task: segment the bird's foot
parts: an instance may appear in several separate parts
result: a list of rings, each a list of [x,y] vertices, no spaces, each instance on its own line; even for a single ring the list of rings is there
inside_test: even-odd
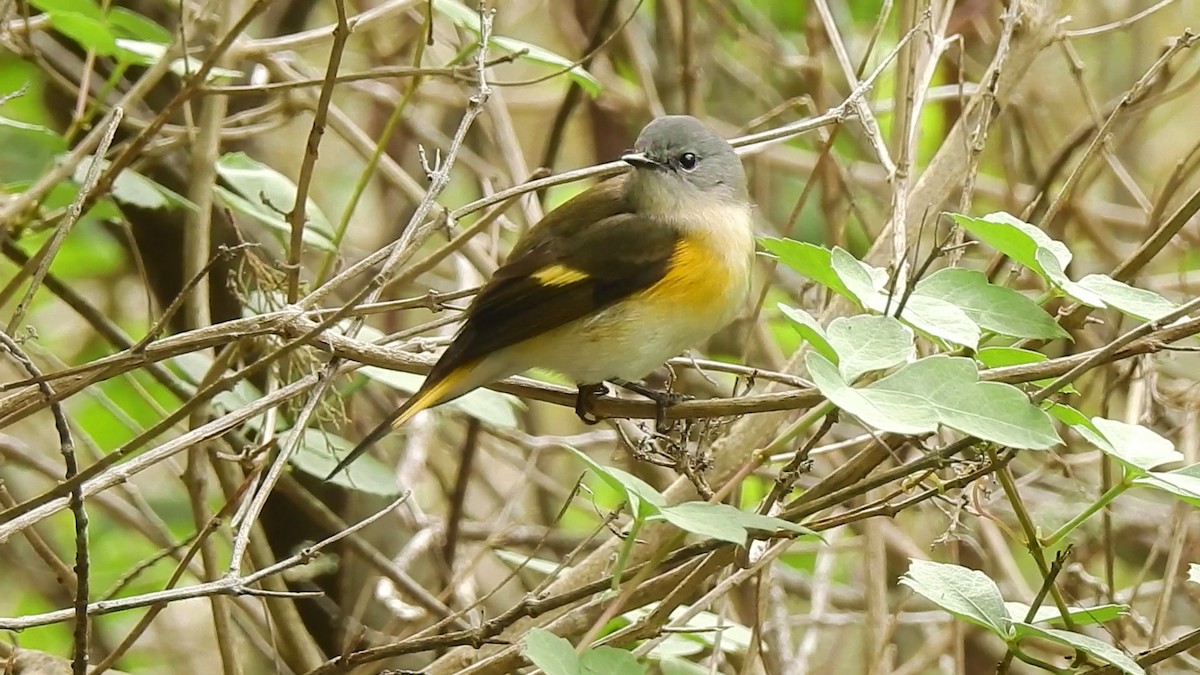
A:
[[[655,416],[656,430],[659,434],[664,434],[670,431],[671,427],[666,418],[666,412],[669,407],[694,398],[689,395],[669,390],[657,390],[640,383],[621,380],[613,380],[614,384],[643,396],[655,402],[656,406]]]
[[[608,388],[602,383],[593,384],[579,385],[578,388],[575,406],[575,411],[577,415],[585,424],[594,425],[598,423],[601,419],[593,412],[593,406],[596,398],[608,394]]]

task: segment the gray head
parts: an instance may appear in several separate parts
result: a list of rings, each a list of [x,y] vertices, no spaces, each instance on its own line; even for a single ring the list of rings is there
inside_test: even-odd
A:
[[[627,182],[629,196],[640,209],[662,212],[676,212],[690,204],[704,204],[716,200],[729,203],[743,203],[748,201],[745,176],[741,161],[727,141],[694,117],[677,115],[657,118],[644,128],[636,141],[634,151],[623,155],[621,159],[635,167]]]

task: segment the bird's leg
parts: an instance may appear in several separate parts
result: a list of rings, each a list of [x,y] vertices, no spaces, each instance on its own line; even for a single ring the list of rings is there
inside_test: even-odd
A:
[[[694,398],[688,395],[668,390],[664,391],[651,388],[641,383],[619,380],[611,380],[614,384],[648,398],[656,403],[656,430],[660,433],[666,433],[671,429],[666,419],[666,411],[669,406]]]
[[[593,411],[593,406],[594,402],[597,397],[606,395],[608,391],[607,387],[602,383],[584,384],[578,386],[577,396],[575,406],[575,411],[578,417],[586,424],[593,425],[597,424],[600,420]]]

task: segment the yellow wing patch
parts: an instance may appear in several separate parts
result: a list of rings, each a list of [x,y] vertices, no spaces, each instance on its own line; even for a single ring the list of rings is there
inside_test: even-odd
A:
[[[531,275],[540,284],[544,286],[561,286],[585,280],[590,277],[587,273],[559,264],[555,264],[542,269]]]

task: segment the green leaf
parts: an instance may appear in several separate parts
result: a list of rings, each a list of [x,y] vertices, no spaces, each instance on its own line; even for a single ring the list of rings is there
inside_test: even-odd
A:
[[[681,503],[673,506],[663,506],[658,510],[661,517],[684,531],[741,545],[745,543],[751,529],[772,532],[782,529],[805,534],[812,534],[811,530],[785,520],[740,510],[728,504],[693,501]]]
[[[323,480],[353,448],[355,444],[345,439],[318,429],[306,428],[303,433],[301,444],[290,460],[298,469]],[[364,454],[328,481],[346,488],[390,498],[399,495],[403,489],[396,481],[395,472],[370,454]]]
[[[911,330],[894,318],[883,316],[860,315],[838,318],[831,322],[828,328],[828,344],[837,353],[839,369],[845,382],[852,382],[863,374],[878,370],[884,370],[911,360],[915,357],[914,336]]]
[[[1145,671],[1130,657],[1112,645],[1086,635],[1063,630],[1042,627],[1015,621],[1014,628],[1018,638],[1038,637],[1082,651],[1095,658],[1112,665],[1128,675],[1145,675]]]
[[[1085,625],[1103,623],[1129,614],[1129,607],[1125,605],[1113,604],[1108,604],[1091,607],[1068,607],[1068,615],[1076,625]],[[1062,616],[1056,606],[1041,606],[1037,610],[1033,619],[1027,623],[1062,623]],[[1010,617],[1017,621],[1022,621],[1028,614],[1030,606],[1019,602],[1004,602]]]
[[[1045,249],[1056,261],[1059,269],[1065,268],[1071,261],[1072,255],[1064,244],[1049,237],[1040,228],[1020,220],[1004,212],[996,212],[978,218],[957,214],[951,214],[951,218],[960,226],[991,247],[1044,276],[1044,272],[1036,254],[1039,248]]]
[[[984,628],[1006,640],[1012,636],[1012,622],[998,588],[992,580],[982,572],[951,564],[912,559],[908,571],[900,578],[900,582],[948,612],[964,620]]]
[[[1154,321],[1176,310],[1178,306],[1152,291],[1133,287],[1104,275],[1090,273],[1078,282],[1079,286],[1086,289],[1102,299],[1106,304],[1130,316],[1146,321]]]
[[[1082,304],[1096,308],[1105,308],[1105,304],[1103,298],[1086,288],[1071,280],[1066,274],[1063,266],[1048,250],[1039,248],[1036,254],[1037,259],[1041,266],[1047,280],[1055,287],[1063,293]]]
[[[1044,407],[1050,415],[1072,427],[1084,427],[1097,434],[1100,434],[1090,419],[1081,412],[1073,407],[1066,404],[1051,402]]]
[[[939,423],[967,434],[1005,446],[1024,449],[1045,449],[1060,442],[1047,413],[1030,403],[1026,395],[1011,385],[993,382],[979,382],[976,364],[970,359],[937,355],[913,362],[865,388],[851,389],[828,361],[814,354],[808,354],[807,364],[814,381],[822,393],[836,405],[870,425],[886,431],[911,435],[933,432]]]
[[[93,51],[98,55],[105,56],[113,56],[117,51],[116,39],[107,24],[101,19],[74,12],[63,11],[50,13],[50,23],[55,29],[76,42],[85,49]]]
[[[1047,356],[1039,352],[1011,347],[986,347],[978,351],[974,358],[988,368],[993,368],[1040,363],[1048,360]],[[1038,386],[1044,386],[1052,382],[1054,378],[1043,378],[1035,380],[1031,383]],[[1063,393],[1079,393],[1073,385],[1069,384],[1059,389]]]
[[[764,237],[759,239],[764,249],[775,256],[784,264],[812,280],[849,299],[854,299],[853,295],[837,275],[832,266],[830,250],[810,243],[786,239]]]
[[[985,275],[978,271],[961,268],[945,268],[918,282],[913,294],[937,298],[960,308],[975,323],[983,329],[1002,335],[1043,339],[1070,338],[1069,334],[1058,325],[1050,315],[1035,302],[1019,292],[990,283]]]
[[[607,646],[600,646],[586,650],[580,659],[581,670],[584,675],[644,675],[646,669],[633,654],[625,650]]]
[[[29,4],[39,10],[51,15],[67,12],[78,14],[102,21],[104,15],[98,3],[91,0],[30,0]]]
[[[126,168],[118,175],[113,184],[111,194],[117,201],[134,206],[147,209],[156,209],[182,207],[194,212],[199,209],[195,204],[181,195],[130,169]],[[79,162],[74,173],[73,180],[82,186],[95,158],[87,157]],[[110,164],[107,160],[100,159],[98,172],[106,170]]]
[[[225,154],[218,160],[216,168],[219,175],[233,187],[232,191],[219,186],[215,188],[217,194],[229,207],[257,220],[282,234],[285,238],[290,235],[291,228],[284,215],[293,207],[296,199],[296,187],[288,178],[242,153],[238,152]],[[309,197],[306,206],[307,221],[304,228],[305,241],[325,250],[333,251],[332,228],[322,212]]]
[[[666,505],[666,498],[654,488],[637,477],[616,468],[601,465],[585,454],[568,446],[568,450],[588,466],[599,477],[613,489],[624,492],[636,517],[642,519],[659,512],[660,508]]]
[[[532,628],[522,640],[522,651],[525,658],[549,675],[582,675],[582,667],[573,647],[569,641],[541,628]]]
[[[143,15],[123,7],[110,7],[107,18],[108,24],[125,38],[167,45],[172,42],[173,36],[170,31]]]
[[[1183,455],[1176,450],[1171,442],[1146,427],[1093,416],[1092,422],[1100,435],[1095,434],[1085,427],[1076,429],[1090,442],[1125,466],[1128,475],[1140,476],[1162,465],[1183,460]]]
[[[493,427],[502,428],[514,428],[518,426],[517,411],[525,407],[523,402],[517,397],[483,388],[479,388],[444,404]],[[423,376],[371,366],[364,366],[359,372],[369,378],[410,394],[416,392],[424,380]]]
[[[544,48],[524,41],[502,36],[492,36],[489,44],[514,54],[524,52],[521,58],[564,70],[569,77],[587,93],[594,98],[600,93],[601,85],[598,79],[573,60],[555,53]],[[480,19],[477,13],[456,0],[435,0],[433,5],[436,10],[451,20],[454,24],[477,35],[480,30]]]
[[[817,319],[804,310],[791,307],[783,303],[778,303],[777,308],[788,318],[793,322],[793,327],[806,341],[810,343],[817,352],[834,362],[838,362],[838,356],[829,342],[824,330]]]

